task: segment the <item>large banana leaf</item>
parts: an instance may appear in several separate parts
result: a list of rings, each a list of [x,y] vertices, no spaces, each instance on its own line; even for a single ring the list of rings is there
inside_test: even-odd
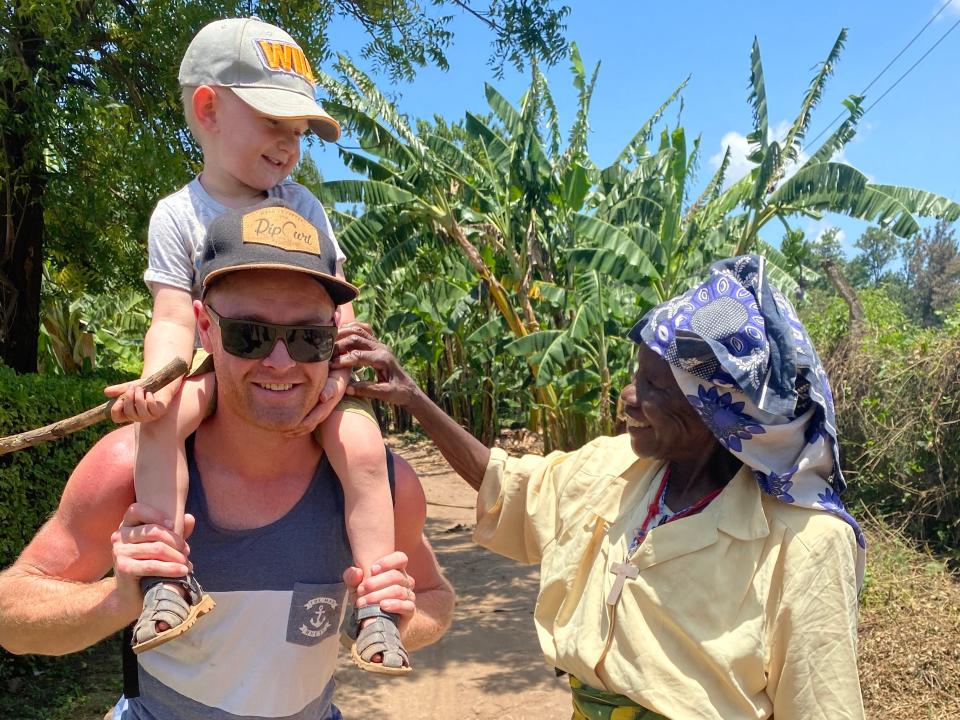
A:
[[[649,271],[646,267],[636,265],[628,256],[611,249],[599,247],[571,249],[567,254],[567,264],[573,269],[582,271],[595,270],[607,278],[621,282],[637,290],[654,287],[658,275],[648,260]]]
[[[842,163],[826,162],[827,163],[806,164],[771,194],[767,201],[770,206],[783,207],[785,206],[798,209],[833,210],[840,212],[865,190],[868,181],[865,175],[851,166]],[[830,207],[832,200],[837,208]]]
[[[843,28],[839,34],[827,58],[821,64],[819,70],[811,82],[802,102],[800,110],[790,129],[783,143],[783,151],[785,160],[796,161],[800,147],[808,128],[812,112],[820,100],[827,80],[833,73],[845,43],[847,35],[847,29]]]
[[[524,126],[523,120],[519,112],[491,85],[485,83],[485,95],[490,106],[497,118],[503,123],[508,135],[512,136],[521,132]]]
[[[468,111],[465,115],[465,131],[484,144],[487,150],[487,154],[493,163],[496,170],[504,174],[508,173],[509,159],[512,153],[509,144],[495,131],[491,128],[481,119]]]
[[[677,99],[690,80],[688,75],[674,90],[670,95],[645,122],[616,158],[615,163],[629,162],[647,154],[646,145],[650,140],[654,128],[659,122],[667,108]]]
[[[516,356],[525,358],[529,364],[537,365],[536,378],[536,384],[541,387],[549,384],[550,380],[561,373],[574,352],[574,345],[567,332],[560,330],[545,330],[532,333],[513,341],[506,346],[506,351]]]
[[[811,156],[807,163],[818,163],[830,161],[855,135],[857,125],[864,112],[862,96],[852,95],[842,102],[850,114]]]
[[[751,54],[750,93],[748,97],[753,112],[754,130],[746,137],[753,147],[749,156],[750,161],[757,163],[762,162],[768,139],[768,122],[767,103],[761,57],[758,39],[754,37]]]
[[[371,180],[336,180],[324,182],[321,186],[323,197],[329,202],[362,203],[366,205],[377,206],[414,203],[418,201],[418,197],[412,193],[388,183]]]
[[[870,183],[869,188],[872,192],[880,193],[895,199],[913,214],[921,216],[945,220],[952,223],[960,218],[960,204],[948,198],[929,192],[913,188]]]

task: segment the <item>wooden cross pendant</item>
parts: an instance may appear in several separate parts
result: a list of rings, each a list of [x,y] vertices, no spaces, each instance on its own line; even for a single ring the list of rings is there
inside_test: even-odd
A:
[[[624,583],[626,578],[635,579],[639,573],[639,569],[634,565],[627,563],[617,563],[610,567],[610,572],[615,573],[617,576],[606,601],[607,604],[611,606],[616,605],[623,589]]]

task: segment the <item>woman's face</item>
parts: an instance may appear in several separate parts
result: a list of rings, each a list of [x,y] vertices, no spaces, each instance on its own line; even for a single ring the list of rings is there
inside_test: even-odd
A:
[[[713,451],[716,440],[678,386],[667,362],[645,345],[641,345],[638,354],[638,368],[633,381],[622,390],[621,395],[627,430],[630,436],[632,448],[637,455],[668,460],[679,460],[700,457]]]

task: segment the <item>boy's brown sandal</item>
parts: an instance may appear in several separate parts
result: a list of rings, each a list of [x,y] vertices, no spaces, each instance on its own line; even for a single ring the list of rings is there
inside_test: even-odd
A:
[[[406,675],[412,671],[408,654],[401,641],[397,623],[399,616],[381,611],[379,604],[373,604],[359,609],[349,608],[342,627],[341,644],[350,648],[353,661],[360,669],[374,673],[392,675]],[[366,618],[376,618],[372,622],[361,628],[359,623]],[[383,662],[374,662],[372,658],[379,654]]]
[[[142,612],[133,630],[133,651],[138,654],[157,647],[187,632],[196,622],[198,618],[207,613],[215,607],[215,603],[211,597],[205,593],[193,575],[191,574],[181,578],[164,578],[158,577],[144,578],[142,582],[145,592]],[[184,598],[178,590],[166,586],[171,583],[181,585],[186,591],[188,598]],[[156,626],[160,621],[168,624],[168,630],[158,631]]]

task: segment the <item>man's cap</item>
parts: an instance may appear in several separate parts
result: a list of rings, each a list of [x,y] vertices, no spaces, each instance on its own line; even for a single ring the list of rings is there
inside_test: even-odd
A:
[[[323,285],[337,306],[354,300],[359,292],[356,287],[336,276],[336,252],[332,240],[280,199],[270,199],[250,208],[228,210],[217,217],[209,226],[198,267],[200,282],[204,295],[215,279],[231,272],[254,269],[278,269],[302,272],[313,276]]]
[[[288,33],[257,18],[231,18],[212,22],[201,29],[189,44],[180,66],[179,79],[181,86],[207,85],[228,87],[244,102],[255,110],[270,117],[285,119],[306,119],[311,130],[324,141],[335,142],[340,136],[340,125],[319,106],[315,98],[315,78],[306,55]]]

